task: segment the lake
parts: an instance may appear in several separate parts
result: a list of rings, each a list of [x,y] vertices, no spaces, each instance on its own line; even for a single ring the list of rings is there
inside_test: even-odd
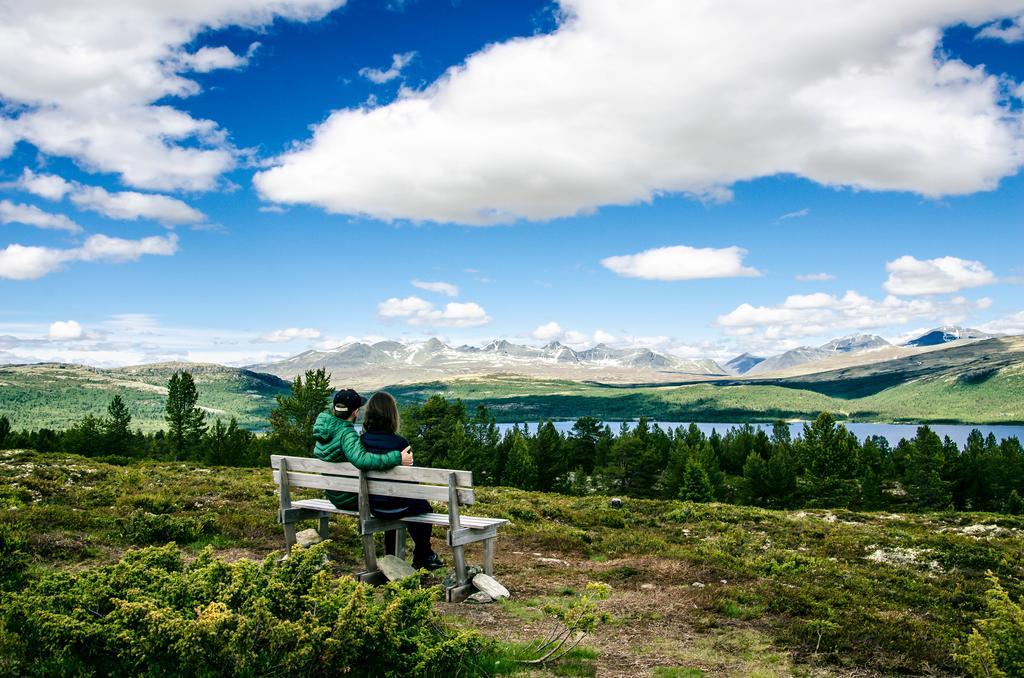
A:
[[[1012,436],[1024,441],[1024,426],[1004,425],[955,425],[932,424],[928,426],[942,438],[948,436],[963,448],[970,430],[977,429],[985,436],[992,432],[998,440]],[[853,423],[842,422],[845,427],[856,435],[860,442],[873,435],[884,436],[894,446],[903,438],[909,439],[914,437],[919,424]],[[743,426],[735,423],[716,423],[696,422],[699,429],[708,435],[715,429],[722,435],[731,428]],[[657,425],[664,429],[689,426],[689,422],[660,422],[650,421],[651,426]],[[570,432],[575,421],[554,421],[555,428],[563,433]],[[794,438],[802,434],[804,422],[789,422],[791,433]],[[755,427],[771,433],[772,424],[750,424]],[[511,428],[513,423],[501,423],[496,425],[502,433]],[[622,422],[604,422],[611,426],[613,432],[618,432]],[[531,432],[535,432],[539,424],[535,421],[528,424]],[[626,423],[631,427],[636,425],[635,421]]]

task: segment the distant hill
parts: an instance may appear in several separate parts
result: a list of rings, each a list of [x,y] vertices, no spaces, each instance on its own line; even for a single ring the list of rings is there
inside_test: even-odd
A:
[[[932,346],[962,340],[974,340],[991,338],[993,335],[974,329],[955,326],[943,326],[929,331],[916,338],[906,342],[905,346]]]
[[[687,375],[706,377],[728,375],[728,371],[712,360],[689,360],[642,348],[621,349],[602,344],[579,351],[555,341],[541,347],[517,344],[504,340],[495,340],[481,347],[465,346],[453,347],[433,337],[429,341],[405,344],[393,341],[372,343],[352,342],[324,351],[307,351],[281,361],[252,365],[250,369],[290,379],[311,369],[325,368],[331,374],[334,385],[347,385],[363,388],[378,388],[386,384],[412,383],[480,374],[522,374],[535,377],[580,380],[624,380],[677,379]]]
[[[164,416],[167,382],[174,372],[185,369],[193,374],[200,396],[199,405],[206,409],[209,419],[236,417],[241,426],[253,429],[264,428],[276,395],[289,392],[289,383],[275,376],[243,369],[208,364],[168,363],[112,369],[102,369],[70,364],[45,363],[41,364],[0,366],[0,414],[7,414],[15,428],[64,428],[87,414],[104,415],[110,399],[117,393],[126,401],[133,418],[132,427],[150,431],[165,427]]]

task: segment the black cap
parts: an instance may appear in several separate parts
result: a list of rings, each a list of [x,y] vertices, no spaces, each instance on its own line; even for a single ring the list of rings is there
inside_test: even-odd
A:
[[[342,389],[335,393],[333,400],[333,409],[335,414],[347,418],[353,412],[364,405],[366,403],[366,399],[358,394],[354,389]]]

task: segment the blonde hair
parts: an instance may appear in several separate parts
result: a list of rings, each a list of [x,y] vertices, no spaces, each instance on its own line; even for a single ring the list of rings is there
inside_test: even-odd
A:
[[[363,424],[363,430],[371,432],[385,432],[397,434],[401,425],[400,416],[397,403],[393,396],[384,391],[379,391],[373,395],[365,405]]]

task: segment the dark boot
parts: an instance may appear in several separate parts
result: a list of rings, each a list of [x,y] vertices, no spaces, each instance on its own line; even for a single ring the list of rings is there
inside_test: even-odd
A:
[[[433,571],[445,567],[444,561],[435,553],[431,552],[426,558],[421,558],[418,553],[414,555],[414,557],[412,565],[414,569],[425,569],[429,571]]]

